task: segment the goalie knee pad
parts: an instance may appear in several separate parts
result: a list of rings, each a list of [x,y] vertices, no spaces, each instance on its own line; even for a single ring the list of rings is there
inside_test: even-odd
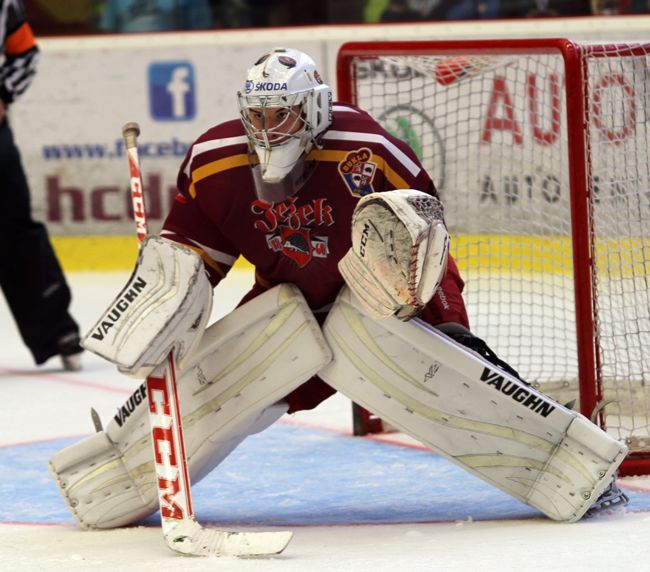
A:
[[[352,222],[352,247],[339,263],[339,269],[347,284],[371,316],[380,320],[394,314],[404,321],[418,314],[435,293],[445,273],[449,249],[449,237],[443,221],[441,204],[435,197],[413,189],[403,189],[367,195],[359,201],[354,212]]]
[[[186,366],[178,375],[178,389],[190,478],[195,481],[208,473],[246,437],[267,427],[288,410],[283,398],[322,368],[332,357],[318,325],[297,287],[285,284],[277,286],[238,308],[208,328]],[[55,454],[50,462],[50,470],[79,525],[84,528],[109,528],[133,523],[158,508],[146,386],[143,382],[103,431]]]

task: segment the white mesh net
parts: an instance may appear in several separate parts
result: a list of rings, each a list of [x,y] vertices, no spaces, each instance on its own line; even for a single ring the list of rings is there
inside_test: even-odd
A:
[[[596,257],[596,322],[599,339],[601,374],[607,426],[625,436],[634,448],[650,449],[648,418],[650,414],[650,313],[650,179],[648,110],[650,102],[650,80],[648,55],[644,46],[591,46],[586,51],[589,103],[588,109],[591,170],[590,184],[594,191],[594,199],[591,204]]]

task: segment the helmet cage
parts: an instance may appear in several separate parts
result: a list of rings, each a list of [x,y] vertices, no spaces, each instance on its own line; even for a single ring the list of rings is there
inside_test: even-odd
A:
[[[305,93],[295,93],[281,96],[243,96],[239,93],[239,104],[241,117],[248,139],[253,146],[262,146],[268,150],[282,145],[292,139],[301,139],[306,132],[310,131],[310,125],[307,119]],[[279,123],[270,127],[266,126],[268,109],[286,111],[286,117]],[[251,114],[259,114],[259,120],[255,123],[251,118]]]
[[[263,147],[268,150],[282,145],[291,139],[303,139],[305,145],[328,127],[331,122],[331,106],[332,94],[328,85],[320,85],[303,91],[279,95],[246,95],[238,92],[238,101],[240,114],[247,136],[252,146],[257,147]],[[261,110],[264,118],[264,111],[271,108],[288,110],[287,119],[280,124],[269,129],[262,124],[262,129],[256,126],[251,122],[250,115],[251,110]],[[293,133],[288,132],[295,124],[291,118],[301,121],[301,127]],[[300,111],[295,111],[296,106],[300,106]]]

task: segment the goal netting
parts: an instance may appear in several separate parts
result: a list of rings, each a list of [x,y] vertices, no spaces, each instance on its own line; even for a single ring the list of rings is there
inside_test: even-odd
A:
[[[356,104],[376,117],[389,131],[410,144],[433,179],[445,207],[445,215],[452,237],[452,251],[466,282],[465,297],[473,331],[484,339],[526,379],[564,404],[575,399],[575,408],[604,426],[614,437],[625,440],[633,453],[623,472],[650,472],[650,300],[648,278],[650,266],[650,157],[648,152],[650,109],[650,45],[578,45],[567,40],[501,40],[497,41],[348,43],[340,51],[338,64],[339,98]]]

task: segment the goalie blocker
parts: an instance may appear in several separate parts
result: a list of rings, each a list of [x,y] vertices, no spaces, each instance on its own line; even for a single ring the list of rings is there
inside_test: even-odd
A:
[[[482,479],[539,510],[554,520],[573,522],[581,518],[607,488],[628,449],[581,415],[564,407],[418,319],[405,323],[393,317],[378,322],[369,316],[348,289],[344,288],[325,322],[324,333],[335,358],[318,374],[328,383],[351,399]]]
[[[179,366],[184,366],[183,360],[191,354],[199,342],[210,314],[212,301],[212,288],[206,275],[202,259],[197,253],[181,245],[157,236],[146,237],[141,247],[135,269],[126,285],[81,342],[86,349],[116,364],[121,372],[137,378],[145,378],[174,349]]]

